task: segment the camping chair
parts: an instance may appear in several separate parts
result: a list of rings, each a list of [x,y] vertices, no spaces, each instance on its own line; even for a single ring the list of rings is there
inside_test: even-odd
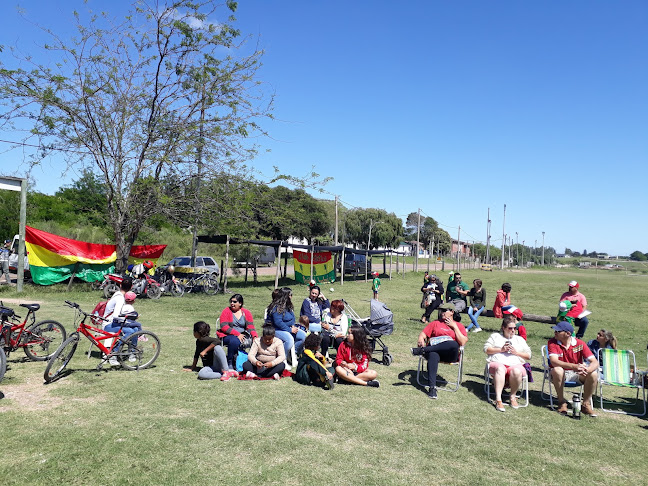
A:
[[[550,409],[554,409],[552,390],[551,368],[549,364],[548,347],[549,346],[545,345],[541,348],[543,371],[543,380],[541,394],[541,398],[546,401],[546,400],[550,400]],[[566,388],[580,387],[579,393],[582,399],[583,389],[583,384],[579,381],[565,381],[564,386]],[[548,385],[548,393],[544,391],[546,382]]]
[[[451,363],[441,362],[439,363],[457,367],[457,376],[456,381],[447,381],[443,387],[439,387],[438,373],[437,376],[437,390],[441,390],[455,392],[459,389],[462,381],[464,349],[462,345],[459,349],[457,361]],[[428,380],[425,376],[421,377],[421,373],[423,370],[423,364],[426,360],[424,356],[420,356],[418,364],[417,374],[416,377],[418,385],[422,387],[429,386]]]
[[[599,388],[600,406],[603,411],[613,413],[617,413],[638,416],[642,416],[646,415],[646,394],[643,382],[643,374],[638,372],[634,353],[630,350],[618,350],[607,348],[603,348],[598,351],[599,362],[601,365],[598,384]],[[621,403],[616,401],[612,402],[608,400],[607,403],[613,403],[620,407],[631,405],[634,407],[639,399],[639,390],[642,390],[643,413],[635,413],[619,409],[604,409],[603,385],[618,386],[637,390],[635,401],[630,404]]]
[[[529,406],[529,393],[528,376],[525,368],[522,381],[521,386],[515,396],[519,399],[524,399],[524,404],[519,406],[523,408]],[[492,377],[488,370],[488,361],[485,366],[484,373],[484,378],[485,382],[484,389],[488,400],[491,402],[491,395]],[[504,390],[511,389],[507,381],[504,386]]]

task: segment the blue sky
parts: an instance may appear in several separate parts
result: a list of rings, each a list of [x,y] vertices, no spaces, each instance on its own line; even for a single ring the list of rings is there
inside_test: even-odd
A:
[[[349,207],[380,207],[403,218],[421,208],[422,214],[434,217],[454,238],[460,225],[463,239],[485,240],[487,209],[491,211],[493,244],[501,245],[503,204],[507,205],[506,232],[529,245],[540,244],[543,230],[547,246],[621,254],[648,250],[648,227],[643,209],[648,202],[645,187],[648,177],[648,3],[643,1],[497,2],[382,1],[318,2],[261,0],[239,2],[237,27],[254,36],[266,53],[260,77],[276,94],[275,122],[265,125],[273,138],[258,141],[272,152],[260,156],[253,164],[268,175],[273,165],[298,176],[315,167],[315,172],[334,178],[317,197],[336,195]],[[54,26],[64,26],[68,10],[84,8],[81,1],[49,2],[36,0],[20,2],[30,18]],[[1,24],[2,43],[18,43],[24,47],[33,42],[29,29],[5,3]],[[54,167],[34,172],[38,189],[50,193],[69,180],[51,176],[61,172],[54,160]],[[89,1],[90,6],[103,6],[115,15],[125,2]],[[1,153],[0,168],[4,172],[21,154]]]

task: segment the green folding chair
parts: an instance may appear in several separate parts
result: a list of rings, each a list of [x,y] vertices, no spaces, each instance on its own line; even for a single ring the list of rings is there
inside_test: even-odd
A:
[[[646,415],[646,393],[643,383],[643,375],[638,372],[634,353],[630,350],[618,350],[607,348],[599,349],[598,356],[601,367],[599,375],[599,387],[600,407],[605,412],[625,414],[637,416],[642,416]],[[635,401],[629,404],[617,401],[605,400],[606,403],[612,403],[621,408],[613,409],[606,409],[604,405],[603,385],[623,387],[637,390]],[[639,391],[642,390],[643,413],[635,413],[624,410],[620,407],[636,406],[639,399]]]

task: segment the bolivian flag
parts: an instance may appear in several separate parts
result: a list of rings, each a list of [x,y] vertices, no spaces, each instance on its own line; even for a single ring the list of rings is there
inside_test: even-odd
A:
[[[324,282],[335,282],[335,274],[334,261],[331,252],[327,251],[313,252],[313,278],[317,283]],[[309,283],[311,272],[310,268],[311,262],[311,252],[305,252],[294,250],[293,256],[295,280],[300,283]]]
[[[116,246],[112,245],[88,243],[62,237],[26,226],[26,247],[32,280],[36,283],[42,285],[49,285],[66,280],[73,274],[77,277],[88,282],[103,280],[105,274],[114,272],[116,257]],[[144,260],[150,260],[156,263],[157,259],[161,257],[166,245],[141,245],[132,247],[129,258],[129,262],[138,263]]]

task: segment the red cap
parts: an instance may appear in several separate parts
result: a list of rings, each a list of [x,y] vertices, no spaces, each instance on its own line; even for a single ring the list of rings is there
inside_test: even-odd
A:
[[[574,280],[569,282],[569,286],[570,288],[574,287],[578,289],[579,289],[579,283],[576,281]]]

